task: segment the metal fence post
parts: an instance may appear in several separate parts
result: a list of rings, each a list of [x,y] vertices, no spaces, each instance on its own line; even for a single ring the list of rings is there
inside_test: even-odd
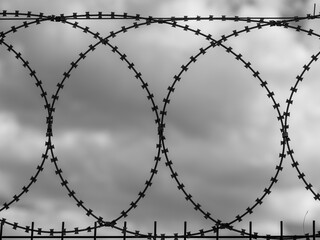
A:
[[[4,223],[4,219],[1,220],[0,229],[0,240],[2,240],[3,230]]]
[[[280,239],[283,240],[283,221],[280,221]]]
[[[94,240],[96,240],[97,232],[97,222],[95,222],[94,225]]]
[[[249,239],[252,240],[252,221],[250,221],[249,224],[249,235],[250,233]]]
[[[65,239],[64,238],[64,237],[65,231],[64,233],[65,229],[64,231],[65,227],[65,223],[63,222],[62,221],[61,232],[61,240]]]
[[[31,225],[31,240],[33,240],[34,230],[34,222],[32,222]]]
[[[157,238],[157,223],[158,222],[154,221],[154,240],[158,239]]]
[[[123,240],[126,240],[126,233],[127,223],[125,220],[123,228]]]
[[[216,240],[219,240],[219,225],[217,223],[216,236]]]
[[[313,220],[313,240],[317,239],[316,238],[316,237],[315,234],[316,236],[315,224],[315,220]]]

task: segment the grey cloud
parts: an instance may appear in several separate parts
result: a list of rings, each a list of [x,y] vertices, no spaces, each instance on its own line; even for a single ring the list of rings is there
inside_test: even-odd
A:
[[[145,94],[140,87],[141,83],[138,82],[130,85],[127,74],[123,74],[120,67],[118,75],[112,71],[119,68],[118,64],[120,60],[112,66],[105,66],[103,58],[98,66],[92,61],[86,65],[90,66],[81,71],[69,80],[66,84],[66,90],[61,90],[60,102],[57,104],[63,116],[72,115],[74,106],[79,107],[78,112],[89,111],[84,117],[73,116],[73,124],[77,125],[78,122],[87,123],[92,119],[85,119],[86,116],[102,115],[102,123],[106,120],[112,122],[123,121],[126,125],[135,123],[136,124],[143,120],[142,116],[147,115],[151,112],[151,104],[145,107],[143,102],[147,102]],[[2,98],[2,103],[5,109],[15,110],[21,117],[25,116],[34,117],[39,121],[40,117],[36,117],[41,110],[44,111],[43,107],[34,108],[38,105],[44,105],[44,101],[40,100],[40,91],[37,92],[33,82],[22,81],[17,79],[17,83],[4,83]],[[63,76],[57,69],[62,69],[55,65],[61,65],[58,57],[54,61],[46,63],[47,60],[40,61],[39,65],[35,64],[35,69],[42,69],[39,74],[40,80],[42,76],[46,76],[44,80],[44,87],[47,87],[47,91],[49,96],[55,91],[57,82],[57,76]],[[97,126],[102,124],[94,120],[92,126]],[[36,49],[28,47],[29,51],[36,53]],[[24,79],[22,71],[17,78]],[[31,56],[32,59],[39,59],[39,56]],[[26,39],[26,41],[32,41],[32,39]],[[107,67],[107,71],[101,71]],[[26,92],[20,92],[23,88]],[[135,77],[129,76],[130,80]],[[124,93],[120,88],[124,88]],[[117,115],[115,120],[113,115]],[[126,69],[125,65],[122,69]],[[17,85],[21,88],[15,87]]]
[[[22,187],[27,185],[30,181],[31,176],[35,175],[36,171],[36,167],[40,164],[40,157],[38,164],[36,161],[32,164],[19,161],[12,159],[9,161],[5,161],[2,155],[1,164],[1,168],[5,170],[10,176],[10,179],[8,183],[10,187],[10,191],[16,194],[20,193]],[[55,190],[57,185],[59,187],[59,182],[56,176],[53,175],[46,167],[45,171],[39,174],[38,180],[30,189],[31,194],[47,196],[52,197],[57,197],[60,195],[61,198],[61,192],[59,195],[59,190]],[[25,195],[30,195],[29,193]]]
[[[298,16],[302,16],[307,14],[308,13],[313,13],[313,12],[311,8],[309,9],[307,8],[312,6],[312,4],[309,4],[313,1],[305,0],[301,0],[287,1],[289,0],[285,1],[284,0],[283,5],[281,11],[284,16],[293,16],[291,15]]]

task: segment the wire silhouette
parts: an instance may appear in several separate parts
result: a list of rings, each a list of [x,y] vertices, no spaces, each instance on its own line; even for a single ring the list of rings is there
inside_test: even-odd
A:
[[[296,16],[292,17],[266,17],[262,18],[254,17],[229,17],[225,16],[217,17],[211,15],[207,17],[200,16],[192,17],[187,16],[181,17],[158,18],[127,14],[105,13],[100,12],[96,14],[88,12],[84,14],[73,13],[72,15],[46,15],[42,13],[36,14],[18,11],[10,12],[3,10],[0,14],[0,21],[22,21],[22,24],[13,26],[9,30],[0,32],[0,45],[5,46],[8,52],[12,53],[28,71],[40,93],[39,93],[44,102],[44,108],[47,114],[46,119],[47,126],[45,148],[40,164],[36,167],[35,174],[30,177],[30,182],[22,187],[22,191],[14,195],[12,199],[0,208],[0,212],[8,209],[15,203],[21,200],[22,196],[27,193],[44,169],[44,164],[49,158],[55,169],[55,173],[59,179],[62,187],[66,189],[68,196],[74,200],[77,206],[83,210],[86,215],[95,219],[95,225],[83,228],[66,229],[63,222],[60,229],[44,230],[40,228],[36,230],[33,223],[29,227],[10,222],[5,219],[1,219],[0,239],[6,224],[14,229],[21,229],[30,234],[32,239],[47,233],[46,237],[55,237],[59,235],[62,239],[68,234],[75,234],[74,237],[79,237],[79,232],[94,232],[93,238],[97,238],[97,228],[108,227],[121,231],[123,235],[117,237],[122,238],[138,237],[143,238],[198,238],[212,238],[212,233],[219,239],[219,230],[227,229],[245,238],[284,238],[282,221],[280,226],[281,232],[279,236],[261,235],[252,232],[252,224],[249,225],[249,231],[244,229],[237,229],[233,227],[234,223],[239,222],[246,216],[252,214],[256,207],[262,205],[265,197],[271,194],[272,187],[278,182],[278,177],[283,169],[283,161],[286,156],[290,156],[292,163],[292,167],[296,169],[299,178],[305,185],[306,189],[313,194],[315,200],[320,200],[320,195],[307,180],[305,174],[300,170],[298,161],[294,157],[294,152],[290,145],[289,126],[290,108],[293,102],[293,98],[304,75],[319,58],[320,51],[312,56],[310,61],[304,65],[301,73],[297,76],[295,84],[290,89],[290,95],[286,102],[287,103],[285,112],[281,112],[279,104],[273,91],[268,87],[268,82],[263,79],[259,71],[255,70],[252,63],[245,60],[241,54],[236,52],[225,44],[229,39],[268,27],[279,27],[292,30],[315,37],[320,37],[313,29],[305,29],[292,23],[304,20],[320,19],[320,15],[315,14],[316,5],[313,13],[303,17]],[[170,158],[165,136],[166,128],[165,121],[168,114],[167,108],[170,103],[175,90],[183,80],[183,75],[200,58],[216,47],[224,49],[227,53],[232,55],[246,70],[250,71],[257,82],[264,90],[275,111],[276,118],[279,123],[282,138],[280,146],[279,161],[275,168],[275,172],[270,181],[257,198],[254,203],[228,222],[223,222],[204,209],[198,201],[189,192],[174,167],[174,163]],[[153,112],[158,136],[154,165],[151,169],[149,177],[135,199],[115,219],[105,219],[98,215],[83,202],[69,184],[59,164],[59,160],[54,152],[55,148],[53,138],[55,105],[73,71],[78,67],[79,63],[96,50],[99,45],[103,45],[117,55],[130,70],[140,85]],[[162,108],[155,102],[153,93],[132,61],[116,46],[111,44],[109,40],[118,36],[137,29],[154,25],[155,24],[167,25],[178,30],[190,32],[205,39],[210,43],[205,47],[200,48],[198,54],[190,57],[186,64],[182,65],[178,74],[174,76],[172,84],[168,87],[166,95],[162,102]],[[16,51],[13,46],[6,42],[7,35],[14,34],[20,30],[38,26],[47,22],[54,22],[58,24],[64,24],[90,35],[96,40],[96,44],[91,44],[85,51],[80,53],[77,59],[71,62],[69,70],[62,74],[62,79],[57,85],[56,93],[49,98],[35,71],[21,53]],[[155,221],[153,234],[140,233],[139,231],[127,229],[126,223],[121,227],[117,222],[121,219],[127,217],[133,209],[137,208],[140,200],[146,196],[148,190],[152,185],[153,178],[158,172],[158,165],[162,155],[165,159],[166,165],[171,173],[171,177],[175,180],[178,190],[184,194],[186,201],[193,205],[195,211],[200,212],[205,219],[212,222],[213,226],[209,229],[196,232],[187,232],[186,222],[184,226],[184,235],[167,236],[157,233],[157,227]],[[180,23],[187,21],[226,21],[256,23],[252,26],[246,26],[227,35],[222,35],[220,39],[215,39],[209,34],[205,34],[199,29],[195,29]],[[102,37],[99,32],[94,32],[89,27],[85,27],[74,20],[91,20],[105,20],[114,21],[118,19],[135,21],[132,24],[111,32],[107,37]],[[320,237],[319,233],[315,234],[315,224],[313,224],[313,238]],[[304,238],[304,236],[295,236],[295,238]],[[112,238],[118,236],[104,236]],[[294,236],[285,236],[289,238]]]

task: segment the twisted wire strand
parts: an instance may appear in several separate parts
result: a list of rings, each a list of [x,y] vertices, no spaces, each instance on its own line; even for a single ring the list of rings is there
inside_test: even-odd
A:
[[[26,20],[35,19],[50,18],[55,21],[61,21],[70,19],[87,20],[115,20],[119,19],[132,20],[150,20],[155,19],[159,21],[232,21],[237,22],[241,21],[250,22],[262,22],[270,20],[273,21],[282,21],[289,22],[293,21],[297,22],[299,21],[308,19],[308,20],[320,18],[320,14],[307,14],[306,16],[272,17],[250,17],[228,16],[224,15],[218,16],[210,15],[205,17],[203,16],[196,16],[192,17],[188,16],[178,17],[174,16],[170,17],[151,17],[153,16],[146,17],[139,14],[133,15],[127,13],[119,14],[114,12],[108,13],[99,12],[97,13],[86,12],[83,14],[79,14],[75,12],[71,15],[59,14],[61,15],[44,15],[43,13],[35,14],[29,11],[27,13],[17,10],[13,12],[8,12],[7,10],[3,10],[0,14],[0,20]]]

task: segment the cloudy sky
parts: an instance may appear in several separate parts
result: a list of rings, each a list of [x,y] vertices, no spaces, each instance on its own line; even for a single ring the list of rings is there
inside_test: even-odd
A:
[[[168,155],[187,191],[213,218],[228,222],[240,215],[260,197],[274,175],[281,150],[281,126],[271,100],[252,73],[223,48],[213,48],[203,55],[184,73],[171,96],[167,111],[165,132]],[[155,113],[151,111],[152,106],[134,73],[108,46],[99,45],[94,52],[90,52],[66,81],[55,105],[53,142],[55,146],[54,152],[70,186],[85,205],[107,221],[117,218],[137,197],[150,175],[150,169],[154,167],[158,140]],[[45,103],[28,72],[5,46],[1,46],[0,65],[0,204],[6,203],[26,185],[40,163],[45,149],[46,118]],[[59,1],[35,1],[1,0],[0,9],[49,14],[97,12],[138,14],[158,17],[210,15],[245,16],[303,16],[313,12],[313,1],[295,0],[267,1],[239,0],[196,1],[188,0],[160,1],[153,0]],[[173,78],[190,59],[210,44],[205,38],[164,24],[154,24],[120,34],[109,41],[133,63],[154,96],[155,102],[161,110]],[[283,112],[292,87],[303,68],[319,50],[318,38],[279,27],[266,27],[228,40],[225,45],[244,57],[268,84]],[[56,85],[63,79],[63,74],[88,46],[97,42],[92,36],[63,23],[45,22],[8,35],[5,40],[31,64],[49,97],[57,91]],[[263,233],[278,233],[279,220],[285,221],[286,233],[301,233],[309,231],[313,219],[319,221],[320,203],[313,200],[313,196],[298,178],[296,170],[291,167],[291,158],[286,157],[279,180],[261,206],[256,207],[253,214],[245,217],[236,227],[247,228],[249,220],[254,221],[254,230]],[[158,221],[159,231],[166,233],[181,232],[186,220],[190,231],[208,228],[214,224],[195,211],[178,187],[165,163],[165,157],[161,154],[161,159],[151,187],[135,209],[130,212],[126,220],[130,229],[151,232],[154,221]],[[8,221],[28,225],[34,220],[36,227],[47,229],[60,226],[61,221],[65,221],[68,228],[85,227],[93,224],[95,220],[84,213],[68,195],[55,174],[54,166],[49,159],[37,181],[19,201],[0,213]],[[290,109],[289,132],[296,160],[317,192],[320,186],[317,170],[320,165],[318,159],[320,104],[318,76],[320,71],[316,61],[305,77]],[[230,22],[181,22],[217,39],[249,24]],[[127,20],[82,21],[78,22],[105,37],[124,26],[130,26],[134,22]],[[306,30],[312,28],[318,33],[319,20],[298,22]],[[21,23],[16,21],[0,21],[1,32]]]

